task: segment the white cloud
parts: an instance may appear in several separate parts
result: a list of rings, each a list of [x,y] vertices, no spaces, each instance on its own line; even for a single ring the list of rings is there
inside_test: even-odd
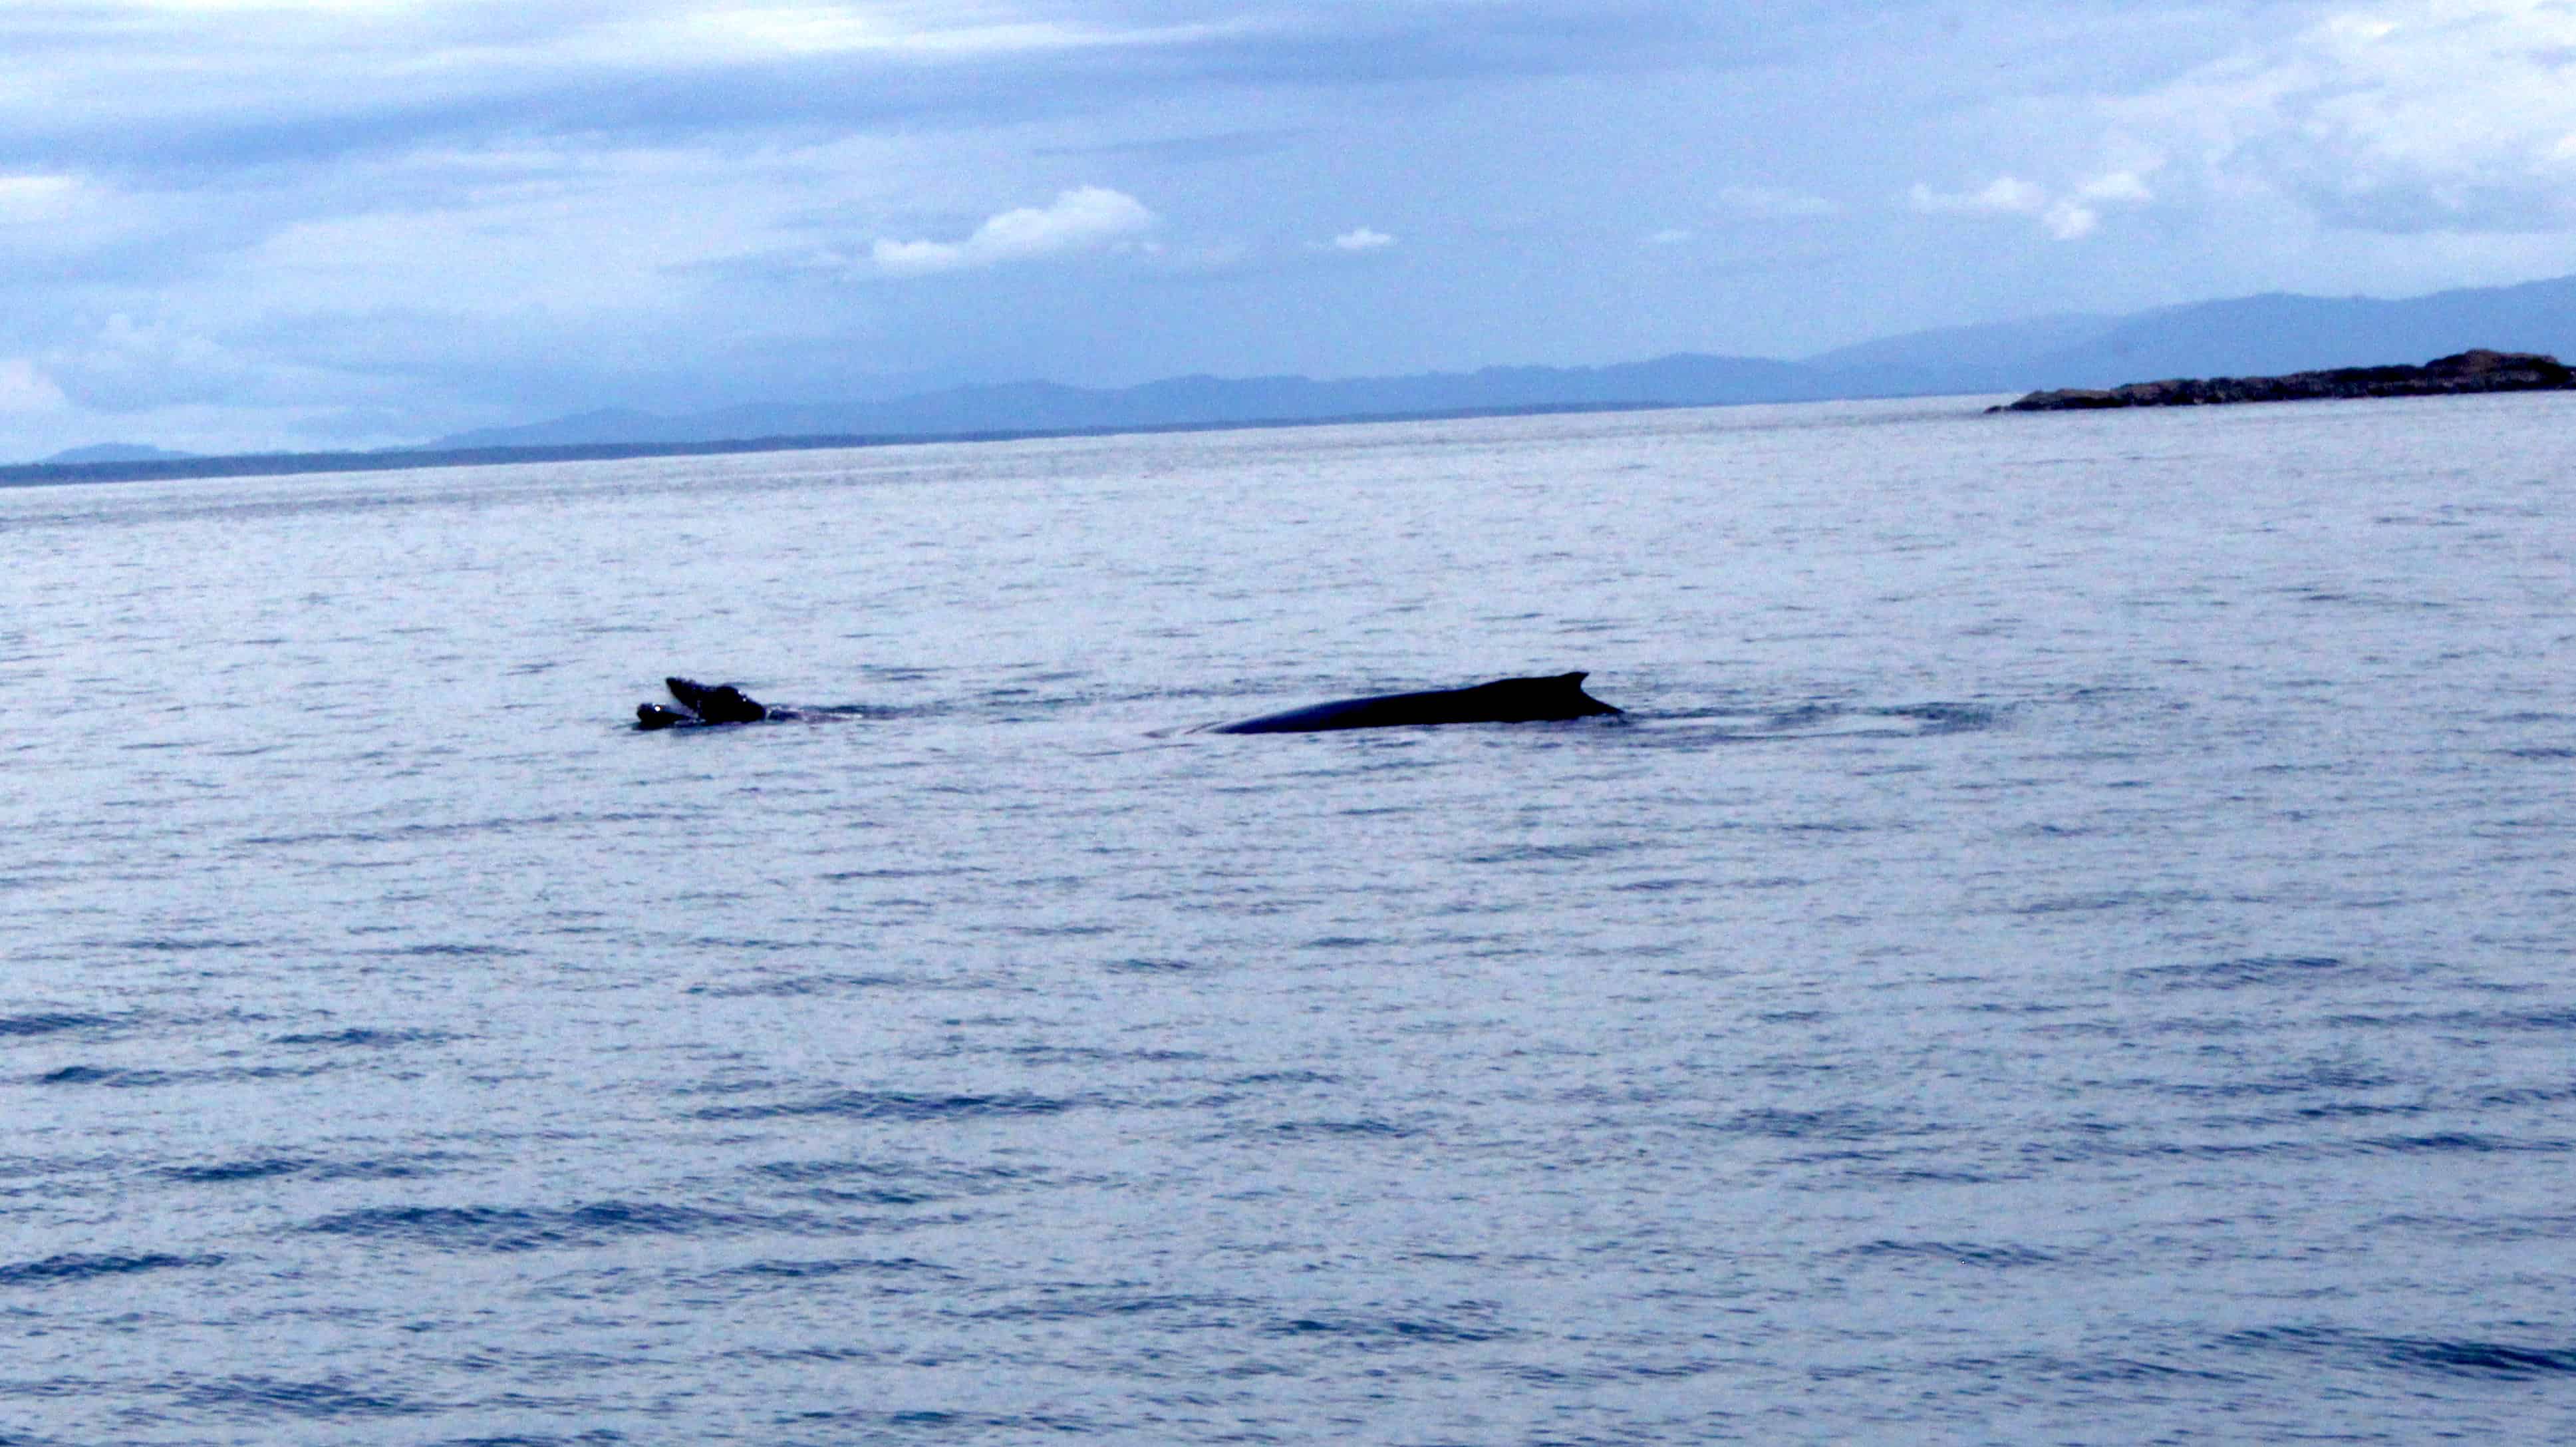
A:
[[[284,15],[398,15],[435,8],[439,0],[106,0],[93,8],[111,11],[120,9],[183,14],[261,11]]]
[[[1104,187],[1084,187],[1062,192],[1050,206],[1019,208],[990,217],[962,242],[876,240],[871,254],[878,269],[886,274],[906,276],[986,267],[1072,251],[1096,249],[1156,225],[1156,215],[1133,197]]]
[[[2071,199],[2062,199],[2050,205],[2041,215],[2041,224],[2052,237],[2060,241],[2073,241],[2088,236],[2098,229],[2101,217],[2096,209]]]
[[[616,55],[685,55],[700,59],[715,57],[877,55],[956,60],[1044,52],[1179,45],[1235,35],[1258,34],[1265,28],[1245,16],[1207,22],[1133,27],[1012,18],[964,7],[862,5],[843,3],[743,4],[714,0],[601,28],[578,41]]]
[[[149,226],[152,205],[84,177],[46,172],[0,173],[0,256],[51,257],[77,275],[96,251]]]
[[[49,174],[0,175],[0,221],[41,221],[59,218],[78,201],[79,183],[72,177]]]
[[[0,360],[0,415],[20,416],[61,411],[68,406],[68,400],[58,385],[32,362],[22,358]]]
[[[425,8],[418,0],[114,0],[94,8],[111,11],[117,9],[170,13],[183,16],[248,11],[259,11],[287,15],[397,15],[403,12]]]
[[[1981,190],[1969,192],[1938,193],[1923,183],[1915,183],[1909,194],[1909,203],[1916,211],[1931,214],[2036,214],[2047,205],[2046,193],[2036,186],[2008,175],[1999,177]]]
[[[1728,186],[1718,191],[1718,200],[1729,209],[1746,216],[1764,220],[1787,220],[1838,215],[1841,208],[1831,201],[1816,195],[1765,187]]]
[[[1715,200],[1730,223],[1799,221],[1840,215],[1842,208],[1830,200],[1808,193],[1762,186],[1728,185],[1715,192]],[[1651,247],[1674,247],[1701,240],[1701,231],[1687,227],[1667,227],[1645,235],[1644,244]]]
[[[260,396],[278,380],[199,332],[160,318],[139,322],[126,313],[112,314],[93,336],[48,351],[41,357],[48,374],[84,409],[111,412],[137,411],[181,401],[246,401]]]
[[[1347,253],[1361,253],[1383,249],[1394,245],[1395,237],[1364,226],[1334,236],[1330,244],[1332,248]]]
[[[2394,0],[2346,11],[2270,45],[2230,56],[2153,90],[2105,104],[2111,133],[2170,153],[2215,194],[2284,196],[2334,226],[2397,234],[2443,231],[2511,233],[2576,229],[2576,7],[2547,0]]]
[[[2143,204],[2153,200],[2153,192],[2133,169],[2106,173],[2083,184],[2077,191],[2078,198],[2085,201]]]
[[[1911,188],[1908,200],[1913,209],[1924,214],[2014,216],[2034,217],[2048,234],[2059,241],[2075,241],[2098,231],[2105,205],[2141,205],[2153,199],[2153,194],[2134,170],[2113,171],[2079,184],[2063,195],[2054,195],[2040,186],[2008,175],[2000,177],[1979,191],[1940,193],[1919,182]]]

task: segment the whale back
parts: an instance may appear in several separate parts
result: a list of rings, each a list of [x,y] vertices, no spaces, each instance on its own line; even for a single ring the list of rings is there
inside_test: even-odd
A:
[[[700,720],[710,724],[760,722],[768,716],[768,709],[730,684],[710,686],[682,677],[669,677],[664,681],[672,696]]]
[[[1622,711],[1588,695],[1580,686],[1588,674],[1578,671],[1553,676],[1503,679],[1461,688],[1363,697],[1310,706],[1217,726],[1212,732],[1235,734],[1306,732],[1478,722],[1537,722],[1617,714]]]
[[[1461,710],[1474,709],[1468,720],[1505,722],[1550,721],[1619,714],[1623,711],[1590,696],[1580,687],[1589,674],[1576,671],[1554,676],[1498,680],[1455,692]]]

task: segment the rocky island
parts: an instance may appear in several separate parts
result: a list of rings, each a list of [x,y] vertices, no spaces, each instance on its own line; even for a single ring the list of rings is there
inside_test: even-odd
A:
[[[2576,389],[2576,373],[2551,355],[2475,349],[2414,366],[2400,365],[2342,368],[2269,377],[2181,379],[2126,384],[2112,389],[2065,389],[2033,392],[2010,404],[1989,407],[1988,412],[2104,409],[2145,406],[2176,406],[2325,399]]]

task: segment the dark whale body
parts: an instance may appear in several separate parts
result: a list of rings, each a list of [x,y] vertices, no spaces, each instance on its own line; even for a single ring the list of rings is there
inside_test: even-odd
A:
[[[1347,699],[1263,716],[1214,727],[1211,732],[1230,734],[1284,733],[1480,722],[1534,722],[1620,714],[1621,710],[1588,696],[1580,687],[1587,673],[1574,672],[1548,677],[1502,679],[1469,687]]]
[[[708,686],[679,676],[665,679],[667,689],[681,706],[677,708],[649,701],[637,707],[638,728],[654,730],[667,728],[757,722],[771,718],[773,711],[731,685]]]

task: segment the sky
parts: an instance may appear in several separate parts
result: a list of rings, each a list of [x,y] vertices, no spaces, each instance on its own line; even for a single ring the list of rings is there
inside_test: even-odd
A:
[[[1637,0],[1010,0],[992,4],[717,0],[0,0],[0,461],[112,440],[202,451],[374,447],[613,406],[676,414],[748,402],[858,400],[977,380],[1119,385],[1179,374],[1349,376],[1641,359],[1678,351],[1792,358],[1908,330],[2074,312],[2112,313],[2262,291],[2394,297],[2576,273],[2576,0],[2357,0],[2353,3],[1809,0],[1723,5]]]

